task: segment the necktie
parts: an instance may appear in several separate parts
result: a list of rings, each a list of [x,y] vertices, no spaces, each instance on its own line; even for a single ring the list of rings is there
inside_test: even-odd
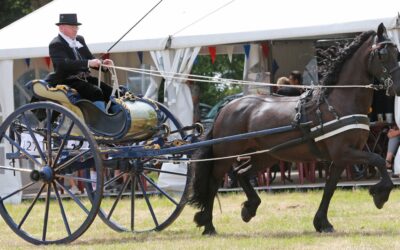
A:
[[[82,58],[77,48],[75,47],[72,48],[76,59],[78,60],[82,60]]]

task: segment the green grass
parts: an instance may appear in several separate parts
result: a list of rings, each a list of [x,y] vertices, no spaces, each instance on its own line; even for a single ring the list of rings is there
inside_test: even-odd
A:
[[[388,203],[380,210],[376,209],[366,189],[350,191],[338,190],[333,197],[328,215],[331,223],[335,226],[336,232],[329,234],[316,233],[312,224],[313,217],[318,207],[323,191],[270,193],[260,192],[262,203],[258,210],[257,216],[248,223],[244,223],[240,217],[241,204],[245,199],[244,193],[220,195],[221,207],[221,213],[217,200],[214,212],[214,224],[219,234],[214,237],[207,237],[201,236],[201,230],[195,227],[192,221],[195,210],[191,207],[187,206],[177,220],[169,227],[161,232],[154,232],[133,235],[129,233],[119,233],[115,232],[102,223],[100,219],[96,219],[87,232],[76,241],[68,245],[41,247],[45,249],[400,249],[400,190],[394,190]],[[28,249],[34,247],[20,238],[9,229],[2,219],[0,219],[0,249]],[[38,216],[37,221],[32,223],[41,224],[40,216]],[[160,200],[156,202],[164,202]]]

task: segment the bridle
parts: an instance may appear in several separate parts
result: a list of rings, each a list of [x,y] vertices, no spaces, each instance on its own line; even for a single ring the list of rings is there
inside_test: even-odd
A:
[[[382,75],[380,78],[381,82],[383,82],[383,85],[376,85],[375,89],[385,89],[386,91],[386,95],[389,95],[389,90],[393,85],[392,73],[400,69],[400,65],[398,64],[392,68],[388,69],[383,58],[385,54],[388,54],[388,48],[387,50],[388,44],[392,46],[397,47],[393,42],[389,40],[384,40],[386,41],[378,42],[374,43],[371,48],[371,52],[369,56],[369,64],[370,66],[373,60],[376,55],[378,56],[378,59],[382,68]],[[397,51],[399,56],[399,51]]]

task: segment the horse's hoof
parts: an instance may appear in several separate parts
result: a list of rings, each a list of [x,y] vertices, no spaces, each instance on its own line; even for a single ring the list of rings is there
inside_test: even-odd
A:
[[[373,196],[373,200],[376,207],[379,209],[383,208],[383,207],[385,203],[386,202],[382,202],[382,200],[376,196]]]
[[[376,185],[371,187],[369,191],[370,194],[373,198],[374,203],[377,208],[379,209],[383,208],[384,204],[386,203],[389,198],[390,193],[393,187],[393,183],[392,185],[391,183],[385,186],[379,183]]]
[[[243,221],[247,223],[248,222],[250,221],[253,216],[254,218],[254,215],[251,215],[246,207],[243,207],[241,211],[241,216]]]
[[[205,229],[202,234],[202,235],[206,236],[210,236],[217,235],[217,233],[215,229],[216,228],[211,228],[213,229]]]
[[[198,212],[197,212],[194,217],[194,221],[198,227],[204,226],[208,224],[210,221],[209,217],[205,215],[206,214],[202,211]]]
[[[335,231],[333,226],[324,215],[319,215],[321,214],[317,213],[313,221],[313,224],[316,231],[320,233],[331,233]]]
[[[334,233],[335,231],[333,227],[328,227],[326,228],[321,228],[319,232],[322,233]]]

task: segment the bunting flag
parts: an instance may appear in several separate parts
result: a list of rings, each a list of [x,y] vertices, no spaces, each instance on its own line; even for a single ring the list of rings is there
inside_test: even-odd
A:
[[[210,46],[209,48],[208,46],[209,53],[211,58],[212,64],[214,64],[216,57],[216,47],[214,46]]]
[[[276,60],[274,59],[272,63],[272,73],[274,76],[276,72],[279,68],[279,66]]]
[[[246,58],[248,59],[249,58],[250,50],[250,44],[246,44],[244,45],[243,45]]]
[[[45,57],[44,59],[46,64],[49,69],[50,69],[51,58],[49,57]]]
[[[269,47],[267,43],[263,43],[261,44],[263,56],[266,58],[268,57],[269,53]]]
[[[143,65],[143,53],[144,52],[141,51],[137,52],[138,57],[141,65],[142,63]]]
[[[230,62],[231,63],[232,63],[232,59],[233,55],[234,47],[233,45],[228,45],[230,46],[226,46],[226,53]]]
[[[30,67],[30,58],[25,58],[25,62],[28,68]]]

